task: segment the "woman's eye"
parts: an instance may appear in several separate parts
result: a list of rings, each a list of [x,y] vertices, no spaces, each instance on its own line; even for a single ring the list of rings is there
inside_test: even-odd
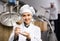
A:
[[[22,16],[25,17],[25,15]]]
[[[30,16],[30,14],[27,15]]]

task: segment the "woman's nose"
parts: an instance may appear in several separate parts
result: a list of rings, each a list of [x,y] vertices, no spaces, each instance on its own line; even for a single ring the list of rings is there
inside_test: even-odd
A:
[[[26,16],[26,19],[28,19],[28,16]]]

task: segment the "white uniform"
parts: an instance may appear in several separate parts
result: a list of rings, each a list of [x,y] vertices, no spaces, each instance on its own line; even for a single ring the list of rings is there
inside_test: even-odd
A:
[[[30,25],[27,29],[24,25],[24,23],[22,23],[19,27],[21,28],[22,32],[26,32],[25,31],[29,33],[31,38],[31,41],[42,41],[41,38],[41,33],[40,28],[36,26],[31,23],[30,24]],[[26,37],[22,35],[19,34],[19,40],[17,41],[26,41]],[[14,31],[15,27],[14,26],[13,31],[10,36],[9,41],[13,41],[14,39]]]
[[[44,14],[45,17],[50,20],[57,20],[58,18],[58,9],[55,5],[53,8],[49,7],[50,8],[41,7],[48,11],[48,12],[45,13],[47,14]]]
[[[55,8],[50,8],[50,18],[48,19],[53,20],[57,20],[58,18],[58,12],[57,8],[53,7]]]
[[[49,13],[49,20],[57,20],[58,18],[58,9],[55,7],[51,8],[45,8],[45,9],[50,11],[48,11]]]

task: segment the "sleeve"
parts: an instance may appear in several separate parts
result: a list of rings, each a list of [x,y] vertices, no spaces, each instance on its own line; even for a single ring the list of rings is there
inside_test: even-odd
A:
[[[15,27],[14,25],[13,30],[10,36],[8,41],[13,41],[14,39],[14,31]]]
[[[8,41],[13,41],[14,39],[14,32],[12,32],[10,36]]]
[[[39,27],[37,27],[34,32],[34,37],[31,38],[31,41],[42,41],[41,36],[41,31]]]

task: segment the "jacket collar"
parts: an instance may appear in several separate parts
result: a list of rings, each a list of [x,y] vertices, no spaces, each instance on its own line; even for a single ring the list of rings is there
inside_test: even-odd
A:
[[[27,26],[24,22],[21,24],[27,28],[30,28],[28,27],[32,26],[32,22],[28,25]]]

